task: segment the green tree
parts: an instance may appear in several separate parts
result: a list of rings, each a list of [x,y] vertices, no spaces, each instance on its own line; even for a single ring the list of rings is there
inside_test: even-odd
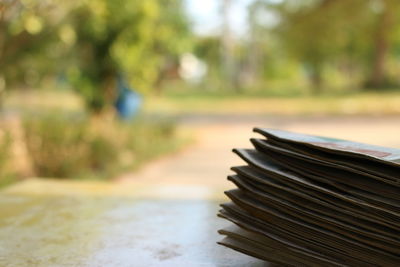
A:
[[[59,5],[62,3],[58,0],[40,1],[26,0],[22,1],[16,0],[0,2],[0,91],[9,88],[27,85],[32,86],[37,84],[41,77],[49,73],[49,70],[53,70],[56,65],[52,57],[56,56],[57,51],[52,47],[57,41],[57,28],[61,23],[68,5]]]
[[[341,35],[340,23],[337,23],[337,16],[335,2],[330,0],[314,1],[309,0],[298,4],[294,1],[286,1],[276,7],[281,19],[281,22],[278,28],[278,32],[283,40],[283,43],[287,50],[304,65],[309,76],[312,87],[314,93],[319,93],[323,87],[323,71],[327,63],[337,56],[339,48],[343,39]]]
[[[398,33],[396,26],[400,24],[400,16],[398,15],[400,11],[400,2],[395,0],[377,0],[373,2],[372,10],[374,14],[370,32],[373,39],[371,43],[371,51],[369,65],[368,76],[366,80],[366,86],[372,88],[380,88],[393,85],[388,76],[386,65],[387,60],[393,51],[396,41],[396,36]]]
[[[141,1],[119,0],[87,0],[72,11],[68,20],[68,27],[73,30],[74,47],[70,52],[75,61],[75,65],[69,69],[68,74],[78,91],[83,95],[89,110],[98,113],[109,109],[116,98],[116,80],[119,74],[123,74],[133,87],[141,91],[149,91],[160,87],[168,67],[178,61],[178,57],[181,53],[190,49],[190,34],[188,21],[183,11],[182,1],[178,0],[151,0]]]
[[[336,64],[347,66],[346,70],[357,68],[363,72],[367,86],[377,88],[384,87],[389,78],[386,68],[387,60],[393,53],[393,48],[396,42],[396,26],[400,21],[400,2],[393,0],[374,0],[368,1],[358,0],[346,1],[324,0],[313,0],[301,1],[287,0],[272,6],[279,14],[281,21],[277,29],[283,44],[291,54],[306,66],[315,93],[319,92],[323,86],[323,71],[326,66]]]

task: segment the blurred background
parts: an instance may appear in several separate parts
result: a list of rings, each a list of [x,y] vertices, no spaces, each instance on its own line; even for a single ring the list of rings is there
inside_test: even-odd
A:
[[[5,0],[0,3],[0,184],[4,186],[31,177],[42,177],[72,179],[104,179],[122,181],[142,179],[152,182],[163,180],[169,183],[220,184],[233,161],[228,153],[232,147],[248,146],[252,126],[280,128],[314,134],[333,136],[377,144],[399,147],[400,81],[400,2],[396,0],[148,0],[90,0],[72,1],[50,0]]]

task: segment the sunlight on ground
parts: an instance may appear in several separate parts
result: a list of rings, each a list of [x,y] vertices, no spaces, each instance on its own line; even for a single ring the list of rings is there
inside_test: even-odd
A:
[[[293,98],[261,97],[220,97],[155,97],[149,98],[146,102],[145,110],[149,112],[155,112],[165,114],[200,113],[209,114],[247,114],[266,115],[268,114],[281,115],[378,115],[400,114],[400,94],[396,93],[376,94],[378,93],[363,93],[365,94],[337,96],[314,96]]]

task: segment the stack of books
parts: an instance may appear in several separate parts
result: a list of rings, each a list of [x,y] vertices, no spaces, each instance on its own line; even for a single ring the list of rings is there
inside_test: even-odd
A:
[[[261,139],[250,139],[255,149],[236,149],[232,150],[247,164],[231,168],[236,173],[227,178],[238,187],[225,192],[231,202],[221,205],[219,216],[233,222],[231,226],[218,232],[225,236],[219,244],[269,262],[291,266],[400,266],[400,150],[329,138],[292,133],[284,131],[259,128],[253,130],[262,135]]]

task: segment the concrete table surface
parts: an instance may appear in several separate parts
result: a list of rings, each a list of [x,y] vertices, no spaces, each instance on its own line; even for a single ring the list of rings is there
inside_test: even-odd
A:
[[[72,182],[32,179],[3,190],[0,194],[0,267],[40,266],[80,266],[89,267],[106,266],[110,267],[157,266],[268,266],[268,264],[215,244],[221,238],[216,231],[228,224],[215,216],[222,200],[220,195],[205,188],[190,186],[155,187],[134,184],[130,186],[93,182]]]

